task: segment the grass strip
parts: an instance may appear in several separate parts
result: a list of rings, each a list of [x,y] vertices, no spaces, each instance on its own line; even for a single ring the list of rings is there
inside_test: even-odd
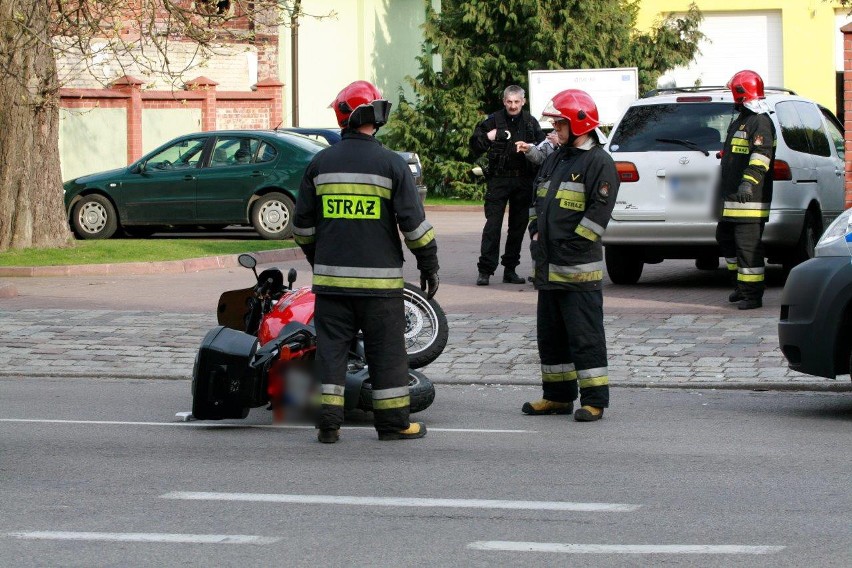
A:
[[[0,253],[0,266],[42,266],[104,264],[136,262],[149,262],[177,260],[244,253],[295,247],[293,240],[227,240],[205,239],[158,239],[122,239],[75,241],[72,246],[65,248],[52,248],[46,249],[34,248],[11,250]]]

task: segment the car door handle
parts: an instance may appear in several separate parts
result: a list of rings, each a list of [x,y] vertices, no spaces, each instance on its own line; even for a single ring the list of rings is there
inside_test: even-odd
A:
[[[263,177],[267,174],[265,172],[259,171],[254,171],[249,175],[252,177]]]
[[[841,170],[837,169],[835,169],[835,175],[839,177],[843,175],[845,173]]]
[[[185,180],[183,181],[192,181],[196,179],[196,177],[192,175],[185,175],[183,179]]]

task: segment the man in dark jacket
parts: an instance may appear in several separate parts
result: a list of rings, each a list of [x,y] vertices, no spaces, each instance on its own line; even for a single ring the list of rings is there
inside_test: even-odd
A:
[[[421,275],[421,286],[431,299],[439,286],[437,249],[432,226],[428,223],[410,170],[403,158],[382,146],[373,135],[387,120],[391,105],[373,84],[358,80],[342,90],[331,105],[343,130],[342,141],[318,153],[305,171],[297,201],[293,235],[313,268],[313,291],[316,295],[314,323],[317,331],[316,365],[322,383],[321,410],[317,426],[319,442],[336,443],[344,416],[344,388],[349,348],[359,330],[363,331],[365,352],[373,388],[374,423],[380,440],[412,439],[424,437],[427,429],[422,422],[409,423],[408,360],[404,342],[403,255],[399,230],[416,258]]]
[[[539,125],[523,107],[525,103],[524,90],[515,84],[504,89],[503,98],[504,108],[489,116],[476,127],[470,141],[470,149],[474,159],[486,152],[488,161],[485,171],[487,183],[484,205],[486,220],[482,235],[481,252],[478,263],[478,274],[477,285],[488,285],[490,277],[497,269],[500,246],[500,235],[507,202],[509,207],[508,231],[502,263],[504,267],[503,283],[522,284],[526,281],[515,272],[520,260],[520,253],[531,195],[532,182],[537,168],[517,150],[516,142],[539,143],[545,138]]]
[[[736,288],[729,296],[729,301],[737,304],[740,310],[762,308],[765,272],[764,251],[762,243],[762,233],[769,216],[772,193],[772,174],[775,151],[776,135],[764,94],[764,86],[761,77],[753,71],[745,70],[736,73],[728,84],[734,96],[734,103],[740,114],[731,124],[722,150],[721,173],[719,191],[722,210],[716,233],[716,237],[730,273],[736,275]]]
[[[535,266],[534,283],[538,291],[537,334],[543,389],[543,399],[523,404],[522,411],[528,415],[570,414],[579,393],[581,407],[573,414],[576,421],[587,422],[599,420],[609,403],[608,368],[602,305],[603,258],[601,240],[615,203],[620,182],[613,160],[602,148],[603,135],[596,128],[599,124],[597,107],[591,97],[582,90],[568,89],[555,95],[542,113],[552,121],[559,139],[560,147],[546,158],[535,181],[536,197],[530,216],[531,255]]]

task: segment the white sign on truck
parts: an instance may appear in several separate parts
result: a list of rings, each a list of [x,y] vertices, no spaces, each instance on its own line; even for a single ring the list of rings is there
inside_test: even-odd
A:
[[[630,104],[638,98],[638,68],[623,68],[592,69],[576,70],[529,70],[529,97],[530,111],[533,117],[540,118],[544,108],[553,96],[564,89],[580,89],[590,94],[597,106],[601,125],[613,125],[621,116]]]

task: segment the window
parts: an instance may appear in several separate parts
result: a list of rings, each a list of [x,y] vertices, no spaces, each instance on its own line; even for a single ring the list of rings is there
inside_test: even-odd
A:
[[[721,149],[727,129],[735,114],[732,103],[674,103],[668,104],[634,106],[629,109],[613,134],[610,148],[611,152],[682,151],[686,148],[717,151]]]
[[[826,121],[829,136],[835,148],[837,155],[841,160],[845,160],[845,147],[844,134],[839,122],[829,110],[819,107]]]
[[[217,140],[211,156],[210,163],[210,167],[226,167],[253,163],[255,158],[260,141],[254,138],[236,137],[222,137]]]
[[[257,154],[257,163],[268,162],[273,161],[277,155],[277,151],[274,146],[273,146],[267,142],[261,142],[259,150]]]
[[[197,167],[199,161],[207,138],[196,139],[182,140],[172,145],[152,156],[146,161],[146,168],[150,171],[163,170],[184,169]]]
[[[792,150],[823,156],[831,156],[830,144],[823,126],[821,114],[812,103],[801,101],[786,101],[776,104],[775,108],[781,128],[783,138],[785,142]]]

